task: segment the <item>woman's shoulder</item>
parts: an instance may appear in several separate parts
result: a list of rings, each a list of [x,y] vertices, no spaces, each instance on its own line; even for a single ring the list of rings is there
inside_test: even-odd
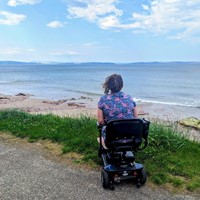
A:
[[[123,92],[121,92],[121,96],[125,97],[123,98],[128,98],[132,99],[134,98],[130,95]]]
[[[100,101],[104,100],[108,98],[108,95],[106,93],[104,96],[103,94],[100,98]]]
[[[105,94],[100,97],[101,98],[105,98],[109,95],[107,94]]]

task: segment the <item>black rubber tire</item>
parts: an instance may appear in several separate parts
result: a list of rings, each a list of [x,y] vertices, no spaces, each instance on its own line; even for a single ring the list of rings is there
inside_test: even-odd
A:
[[[101,175],[101,181],[103,188],[108,189],[110,186],[110,181],[109,174],[103,169],[102,168]]]
[[[144,167],[140,172],[139,177],[141,186],[142,185],[144,185],[146,183],[147,179],[147,173]]]

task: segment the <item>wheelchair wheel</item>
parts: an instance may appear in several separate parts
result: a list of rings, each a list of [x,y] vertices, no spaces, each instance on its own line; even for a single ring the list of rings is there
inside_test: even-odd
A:
[[[110,187],[110,181],[109,174],[103,169],[102,168],[101,175],[101,181],[103,188],[107,189],[108,188]]]
[[[144,185],[146,183],[147,179],[147,173],[145,169],[146,168],[142,168],[142,170],[140,171],[138,179],[139,179],[139,184]]]

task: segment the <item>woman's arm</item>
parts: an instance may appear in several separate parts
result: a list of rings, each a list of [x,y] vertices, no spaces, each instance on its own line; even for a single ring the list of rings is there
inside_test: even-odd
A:
[[[103,111],[102,110],[98,108],[97,113],[97,114],[98,119],[97,120],[99,124],[104,124],[105,123],[104,118]]]
[[[138,112],[137,107],[134,107],[133,112],[133,114],[134,118],[138,118]]]

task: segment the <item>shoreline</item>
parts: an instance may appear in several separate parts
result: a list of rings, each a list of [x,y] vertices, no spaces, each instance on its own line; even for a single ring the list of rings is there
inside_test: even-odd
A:
[[[19,109],[23,111],[35,114],[54,114],[60,116],[75,116],[85,114],[90,115],[96,117],[97,110],[98,97],[81,96],[74,98],[68,98],[57,100],[44,99],[34,98],[34,96],[28,94],[20,93],[13,95],[6,95],[0,93],[0,110],[7,109]],[[178,121],[185,118],[194,117],[200,119],[200,108],[176,105],[171,105],[165,104],[136,101],[136,103],[138,108],[139,118],[155,119],[159,119],[165,121]]]
[[[93,104],[93,99],[88,97],[81,96],[80,98],[73,98],[56,100],[42,99],[34,98],[34,96],[27,94],[21,93],[19,93],[15,95],[8,95],[0,94],[0,110],[9,109],[19,109],[26,112],[34,114],[52,114],[64,117],[65,116],[77,116],[81,114],[89,114],[94,116],[94,107],[90,104]]]
[[[27,112],[31,114],[51,114],[56,115],[62,117],[74,117],[87,116],[97,118],[97,106],[98,98],[93,98],[85,96],[81,96],[77,98],[73,98],[56,100],[42,99],[36,99],[31,97],[34,97],[28,94],[20,93],[13,95],[5,95],[0,93],[0,110],[11,109],[18,109],[22,111]],[[136,102],[138,108],[139,118],[144,118],[151,121],[166,122],[170,124],[174,123],[178,124],[178,129],[188,138],[196,141],[200,141],[200,131],[190,127],[184,127],[180,125],[176,122],[186,118],[193,117],[200,119],[200,109],[198,108],[162,104],[154,103],[146,103],[140,102]]]

